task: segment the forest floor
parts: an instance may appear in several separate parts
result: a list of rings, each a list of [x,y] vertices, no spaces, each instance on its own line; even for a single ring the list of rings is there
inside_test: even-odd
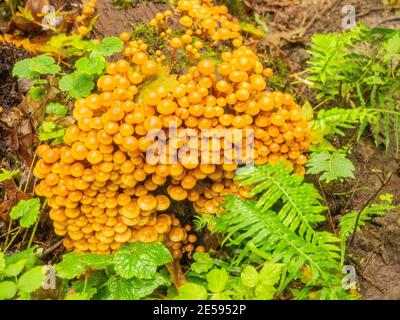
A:
[[[324,33],[342,30],[342,8],[344,4],[356,6],[357,23],[361,22],[370,27],[400,27],[400,20],[393,10],[383,6],[382,0],[349,0],[345,1],[331,0],[305,0],[301,1],[289,0],[244,0],[241,9],[235,15],[253,17],[256,13],[269,29],[265,37],[257,43],[249,43],[258,49],[277,74],[282,76],[281,89],[294,92],[300,103],[306,100],[314,102],[314,93],[295,76],[307,68],[306,62],[309,57],[306,50],[314,33]],[[352,261],[356,269],[361,290],[361,294],[364,299],[400,299],[400,221],[398,213],[394,212],[376,219],[357,234],[349,246]],[[320,189],[329,208],[329,214],[333,222],[340,214],[361,209],[374,196],[384,193],[393,193],[396,205],[400,203],[400,163],[394,149],[386,152],[382,146],[376,147],[371,134],[367,132],[360,142],[354,145],[351,154],[351,159],[356,168],[356,179],[351,182],[329,184],[316,184]],[[111,1],[97,0],[97,13],[99,17],[94,26],[94,36],[99,37],[115,35],[132,28],[136,23],[147,22],[156,12],[168,9],[167,3],[140,3],[127,10],[116,10]],[[15,62],[29,56],[25,51],[5,44],[0,44],[0,106],[6,110],[14,109],[24,98],[23,86],[11,77],[11,69]],[[0,158],[2,163],[7,162],[6,167],[16,168],[15,154],[19,154],[20,158],[24,157],[21,146],[21,134],[10,129],[0,121]],[[1,192],[0,217],[6,211],[6,207],[17,200],[20,193],[11,186]],[[47,248],[53,246],[58,241],[53,234],[52,238],[35,239],[38,241],[46,241]],[[0,220],[0,234],[7,232],[7,225]],[[390,175],[390,179],[382,188],[381,181]],[[347,140],[354,136],[349,132]],[[285,71],[279,70],[283,64]],[[47,233],[44,228],[40,234]],[[60,247],[52,253],[57,254]],[[21,116],[21,124],[25,117]]]

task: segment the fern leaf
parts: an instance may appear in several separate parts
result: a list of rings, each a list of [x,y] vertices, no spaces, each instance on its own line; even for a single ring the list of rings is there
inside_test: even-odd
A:
[[[243,201],[234,196],[227,196],[224,206],[227,214],[219,218],[215,228],[215,232],[227,232],[224,243],[228,242],[229,245],[238,246],[242,245],[245,246],[236,262],[240,262],[252,246],[264,251],[271,252],[272,262],[286,263],[288,273],[286,283],[297,277],[300,269],[305,265],[309,266],[312,272],[313,276],[311,281],[315,281],[320,277],[325,278],[329,278],[329,272],[337,263],[339,256],[337,252],[339,248],[333,243],[337,242],[337,238],[326,232],[320,232],[321,238],[323,237],[327,240],[318,244],[307,241],[298,235],[280,220],[277,214],[270,210],[262,210],[258,209],[255,201]]]

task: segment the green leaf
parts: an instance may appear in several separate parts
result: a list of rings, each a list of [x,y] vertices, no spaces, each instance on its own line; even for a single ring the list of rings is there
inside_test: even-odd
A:
[[[106,56],[110,56],[114,54],[114,53],[121,52],[124,46],[123,41],[116,37],[105,37],[100,44],[94,45],[92,46],[92,50],[101,55]]]
[[[47,114],[60,116],[61,117],[66,116],[68,113],[68,108],[65,106],[59,103],[49,103],[46,107],[45,111]]]
[[[65,300],[90,300],[91,298],[96,292],[96,289],[94,289],[95,291],[91,290],[90,292],[78,292],[68,295],[63,299]]]
[[[247,265],[243,270],[241,274],[241,283],[246,286],[252,288],[256,286],[259,281],[259,274],[256,269],[256,268],[250,265]]]
[[[15,263],[22,259],[26,260],[26,269],[30,269],[31,268],[35,265],[37,261],[37,257],[35,253],[35,251],[37,248],[36,244],[30,248],[25,250],[6,257],[6,263],[7,265]]]
[[[91,52],[89,56],[80,58],[75,64],[76,67],[78,72],[94,75],[97,74],[102,74],[106,65],[106,63],[105,59],[102,55],[95,51]]]
[[[15,277],[19,275],[21,273],[25,266],[27,262],[27,260],[23,259],[8,265],[4,271],[4,275],[7,277]]]
[[[199,273],[204,273],[208,271],[212,268],[214,264],[214,260],[210,257],[208,253],[199,252],[195,252],[193,256],[194,261],[191,265],[191,268],[194,272]]]
[[[11,171],[5,170],[7,169],[2,168],[1,170],[0,177],[0,183],[6,181],[6,180],[10,180],[12,178],[16,175],[20,173],[20,171],[19,169]]]
[[[346,178],[355,178],[354,175],[355,168],[351,161],[347,159],[345,154],[339,150],[333,152],[329,152],[325,150],[318,152],[313,152],[309,161],[306,165],[308,169],[307,173],[312,174],[321,174],[320,180],[324,180],[328,183],[334,180],[342,181]]]
[[[187,283],[185,284],[179,288],[179,293],[177,297],[174,298],[177,300],[206,300],[207,298],[207,292],[206,288],[200,285],[192,283]]]
[[[88,74],[75,71],[68,75],[62,77],[59,82],[59,88],[63,91],[68,92],[71,97],[76,99],[88,96],[91,92],[94,87],[93,75]]]
[[[56,63],[54,59],[50,56],[45,55],[41,55],[30,59],[25,59],[18,62],[14,65],[13,72],[13,76],[17,76],[21,78],[28,78],[32,79],[44,74],[54,74],[58,73],[61,69]]]
[[[85,254],[82,254],[81,257],[82,261],[87,268],[94,269],[104,269],[111,265],[113,262],[113,256],[109,254],[100,254],[89,253]]]
[[[39,86],[34,86],[29,89],[29,94],[34,101],[39,101],[43,98],[45,93],[45,89],[43,87]]]
[[[10,213],[10,217],[13,219],[21,218],[19,222],[22,227],[28,228],[34,224],[37,220],[39,216],[40,212],[40,198],[33,198],[28,200],[20,200],[17,205],[13,207]]]
[[[262,37],[266,34],[264,32],[258,29],[258,28],[251,24],[247,22],[242,22],[241,25],[243,31],[249,33],[258,37]]]
[[[154,277],[158,267],[173,260],[172,256],[168,249],[162,243],[150,243],[148,244],[137,242],[126,245],[120,248],[116,253],[113,260],[116,273],[126,279],[134,277],[141,279],[150,279]]]
[[[42,266],[37,266],[26,272],[19,277],[17,284],[19,290],[24,292],[27,293],[31,293],[35,291],[41,287],[44,277],[45,272],[44,271],[44,267]]]
[[[6,261],[4,257],[4,253],[0,251],[0,273],[5,269],[6,265]]]
[[[7,300],[11,299],[16,295],[17,291],[17,286],[14,282],[10,281],[2,281],[4,282],[0,282],[0,300]]]
[[[271,263],[272,262],[268,262],[264,263],[263,267],[260,271],[259,275],[259,279],[262,284],[266,286],[273,286],[279,282],[281,276],[283,264]]]
[[[215,293],[219,293],[223,291],[228,280],[229,276],[226,270],[222,269],[212,269],[207,275],[208,288],[211,292]]]
[[[148,296],[153,293],[154,290],[161,286],[167,286],[171,283],[169,278],[165,275],[161,275],[160,273],[156,273],[156,275],[151,279],[140,279],[136,278],[126,279],[119,279],[115,277],[111,278],[106,284],[108,291],[108,299],[117,300],[125,299],[126,300],[137,300]]]
[[[255,299],[260,300],[270,300],[274,297],[276,290],[273,286],[270,285],[266,285],[262,283],[260,283],[256,286],[255,291]]]
[[[82,263],[81,256],[80,254],[73,252],[72,253],[68,253],[63,255],[63,258],[61,262],[54,266],[57,273],[57,275],[63,279],[72,279],[76,277],[81,275],[86,272],[86,266]]]

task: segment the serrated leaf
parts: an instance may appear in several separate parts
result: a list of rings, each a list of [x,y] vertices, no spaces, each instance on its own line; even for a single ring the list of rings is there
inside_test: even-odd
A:
[[[27,262],[27,260],[23,259],[20,260],[14,263],[7,265],[7,266],[4,271],[4,275],[7,277],[15,277],[19,275],[23,270]]]
[[[59,103],[50,103],[46,106],[45,111],[46,113],[52,115],[56,115],[62,117],[68,114],[68,108],[65,106]]]
[[[273,286],[270,285],[266,285],[262,283],[260,283],[256,286],[255,291],[255,299],[260,300],[270,300],[274,297],[276,290]]]
[[[219,293],[223,291],[228,280],[229,276],[226,270],[222,269],[213,269],[207,274],[207,278],[208,288],[211,292],[215,293]]]
[[[178,296],[175,297],[175,300],[206,300],[207,298],[207,292],[206,288],[200,285],[192,283],[187,283],[185,284],[179,288],[178,292],[179,292]]]
[[[266,286],[273,286],[279,282],[281,276],[282,270],[283,265],[281,264],[266,262],[263,266],[259,273],[259,279],[262,284]]]
[[[141,279],[150,279],[155,276],[158,267],[173,260],[172,256],[168,249],[162,243],[150,243],[148,244],[137,242],[128,244],[120,248],[116,253],[113,260],[116,273],[126,279],[134,277]]]
[[[59,34],[54,36],[41,48],[43,52],[49,52],[57,54],[61,56],[80,56],[86,52],[89,47],[91,43],[87,40],[83,40],[81,35],[77,34],[69,35],[63,34]]]
[[[59,82],[59,88],[63,91],[68,92],[71,97],[76,99],[88,96],[91,92],[94,87],[93,75],[82,73],[76,71],[71,74],[62,77]]]
[[[11,299],[16,295],[17,291],[17,286],[14,282],[10,281],[2,281],[4,282],[0,282],[0,300],[7,300]]]
[[[37,220],[39,216],[40,212],[40,198],[33,198],[28,200],[20,200],[17,205],[13,207],[10,213],[10,217],[13,219],[18,219],[20,218],[19,222],[22,227],[28,228],[34,224]]]
[[[191,265],[191,268],[194,272],[199,273],[204,273],[208,271],[212,268],[214,264],[214,260],[210,257],[208,253],[199,252],[195,252],[193,256],[194,261]]]
[[[105,37],[100,44],[94,45],[92,46],[92,50],[104,56],[110,56],[114,54],[114,53],[121,52],[124,46],[123,41],[116,37]]]
[[[55,264],[55,269],[57,273],[58,276],[63,279],[72,279],[76,277],[81,275],[86,272],[86,266],[82,263],[81,256],[80,254],[73,252],[72,253],[68,253],[64,255],[62,261],[56,265]]]
[[[321,174],[320,180],[325,180],[328,184],[330,181],[337,180],[342,181],[346,178],[354,178],[354,174],[355,168],[351,161],[347,159],[345,154],[339,150],[340,151],[329,152],[324,150],[319,152],[313,152],[307,164],[306,165],[308,169],[306,173],[313,174]]]
[[[20,276],[17,282],[18,289],[23,292],[27,293],[31,293],[35,291],[41,287],[44,277],[45,274],[43,266],[37,266],[26,272]]]
[[[78,72],[89,74],[102,74],[106,65],[106,63],[105,59],[101,54],[96,51],[94,51],[90,53],[88,57],[83,57],[78,60],[75,64],[76,67]]]
[[[56,63],[54,59],[50,56],[45,55],[41,55],[30,59],[25,59],[18,62],[14,65],[13,72],[13,76],[17,76],[21,78],[30,78],[30,79],[38,77],[43,74],[54,74],[58,73],[61,69]]]
[[[26,268],[29,269],[33,267],[36,263],[37,261],[37,257],[35,253],[35,251],[37,248],[36,244],[28,249],[25,250],[14,254],[5,258],[6,262],[7,265],[12,264],[19,261],[23,259],[26,260]]]
[[[107,267],[113,263],[113,256],[109,254],[100,254],[89,253],[85,254],[82,254],[81,257],[83,263],[87,268],[94,269],[103,269]]]
[[[7,169],[2,168],[0,174],[0,183],[6,181],[6,180],[10,180],[12,178],[16,175],[20,173],[20,171],[19,169],[11,171],[5,170]]]
[[[252,288],[256,286],[259,281],[259,274],[255,267],[251,266],[252,265],[247,265],[243,270],[241,274],[241,283],[246,286]]]

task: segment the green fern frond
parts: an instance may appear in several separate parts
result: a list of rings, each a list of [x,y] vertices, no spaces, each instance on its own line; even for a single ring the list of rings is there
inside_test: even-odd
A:
[[[235,263],[240,262],[249,250],[250,245],[264,251],[271,253],[272,262],[286,263],[288,273],[286,283],[299,276],[300,269],[305,265],[309,266],[313,276],[311,281],[315,281],[319,278],[328,278],[331,270],[337,265],[338,255],[338,247],[334,244],[338,239],[326,232],[320,232],[320,237],[327,240],[318,244],[306,241],[282,222],[276,213],[270,210],[261,210],[257,208],[255,201],[245,201],[233,196],[228,196],[224,204],[225,209],[227,214],[218,219],[215,229],[216,232],[227,232],[224,243],[228,242],[229,246],[243,246],[243,250]]]
[[[248,166],[237,170],[236,176],[242,186],[254,185],[254,187],[250,193],[254,196],[260,195],[255,208],[265,212],[278,207],[277,216],[291,231],[296,232],[307,241],[317,244],[321,242],[324,243],[325,238],[320,238],[318,233],[313,229],[320,223],[325,220],[324,216],[320,214],[326,209],[320,202],[321,197],[313,185],[307,183],[303,183],[304,178],[300,175],[295,174],[291,174],[291,169],[285,167],[283,162],[275,165],[253,166]]]

